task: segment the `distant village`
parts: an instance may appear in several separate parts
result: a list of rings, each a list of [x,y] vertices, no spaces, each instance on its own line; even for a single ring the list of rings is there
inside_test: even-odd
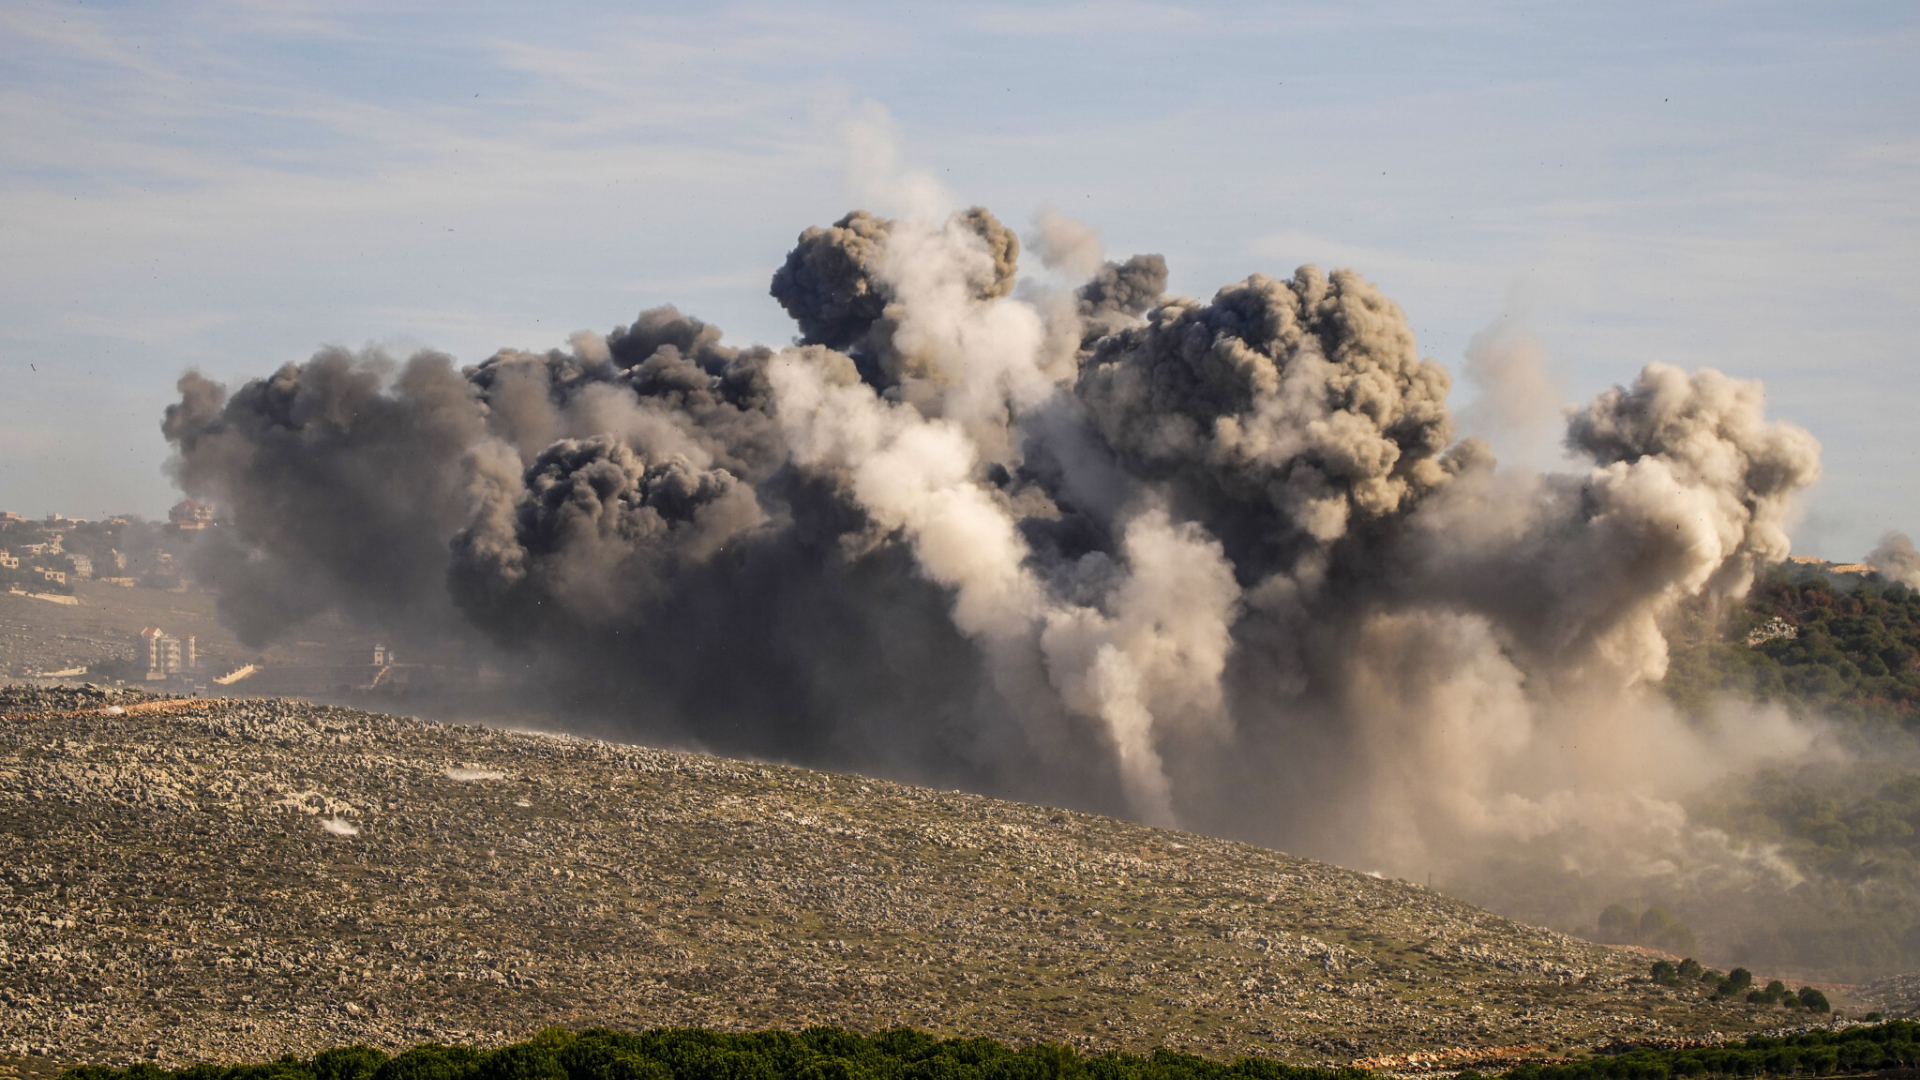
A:
[[[196,636],[169,625],[145,625],[128,621],[99,638],[100,630],[89,636],[118,655],[111,660],[86,659],[77,666],[31,664],[15,667],[16,672],[38,678],[87,680],[108,684],[135,685],[166,692],[274,694],[309,697],[373,692],[395,696],[433,688],[449,677],[471,685],[476,674],[424,663],[403,663],[390,646],[351,638],[306,651],[294,662],[234,659],[211,661]],[[193,550],[222,525],[213,507],[185,499],[172,507],[163,523],[127,513],[90,521],[54,514],[38,519],[0,510],[0,591],[35,600],[102,611],[137,611],[142,606],[114,603],[115,588],[185,591],[195,588]]]
[[[96,521],[53,514],[38,519],[0,510],[0,591],[58,604],[79,605],[78,591],[85,585],[182,591],[192,586],[189,569],[193,544],[218,525],[214,508],[190,499],[173,505],[165,522],[151,522],[137,514],[115,515]],[[197,679],[203,679],[195,636],[171,634],[161,627],[144,627],[122,646],[131,646],[132,658],[115,664],[117,681],[166,684],[168,690],[193,689]],[[45,674],[68,675],[67,670]]]
[[[75,582],[92,580],[109,585],[179,589],[188,585],[187,554],[196,538],[218,524],[212,507],[187,499],[172,507],[165,523],[148,522],[139,515],[116,515],[96,522],[53,514],[39,520],[0,510],[0,588],[16,593],[40,594],[51,597],[73,596]]]

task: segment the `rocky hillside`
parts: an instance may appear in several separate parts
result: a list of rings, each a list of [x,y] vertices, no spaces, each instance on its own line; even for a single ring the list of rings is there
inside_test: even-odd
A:
[[[0,700],[0,1052],[102,1060],[257,1059],[356,1041],[394,1049],[432,1038],[504,1043],[545,1025],[766,1027],[834,1023],[867,1030],[905,1024],[949,1033],[1139,1049],[1165,1044],[1218,1057],[1261,1052],[1299,1061],[1339,1061],[1446,1047],[1569,1046],[1624,1037],[1691,1036],[1778,1022],[1763,1009],[1707,1002],[1700,986],[1669,990],[1644,979],[1646,957],[1520,925],[1409,883],[1382,880],[1254,847],[1081,814],[851,777],[554,736],[452,726],[277,700],[142,700],[128,693],[10,688]]]

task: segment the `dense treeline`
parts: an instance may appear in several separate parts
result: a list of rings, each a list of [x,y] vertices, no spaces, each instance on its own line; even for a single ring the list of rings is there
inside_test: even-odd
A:
[[[1507,1080],[1666,1080],[1683,1077],[1770,1077],[1854,1075],[1920,1064],[1920,1023],[1897,1021],[1869,1027],[1812,1031],[1787,1037],[1758,1037],[1718,1047],[1682,1049],[1638,1048],[1615,1054],[1602,1054],[1565,1064],[1522,1063],[1504,1074]],[[1463,1072],[1457,1080],[1481,1080],[1479,1073]]]
[[[528,1041],[489,1051],[430,1043],[393,1056],[360,1045],[326,1051],[309,1060],[289,1056],[272,1063],[228,1066],[198,1065],[170,1071],[143,1063],[121,1070],[89,1065],[69,1070],[60,1080],[1378,1080],[1367,1070],[1299,1068],[1260,1058],[1242,1058],[1229,1064],[1163,1049],[1146,1056],[1121,1053],[1083,1054],[1066,1046],[1044,1045],[1015,1049],[989,1039],[941,1039],[913,1029],[897,1029],[867,1037],[836,1028],[818,1027],[799,1032],[773,1031],[739,1034],[670,1028],[629,1035],[595,1028],[578,1035],[552,1028]],[[1506,1080],[1667,1080],[1688,1077],[1773,1077],[1854,1075],[1920,1064],[1920,1022],[1897,1021],[1837,1030],[1819,1029],[1784,1037],[1757,1037],[1716,1047],[1669,1049],[1642,1047],[1602,1053],[1568,1063],[1522,1063],[1502,1074]],[[1487,1080],[1479,1071],[1465,1070],[1458,1080]]]
[[[419,1046],[395,1056],[360,1046],[325,1051],[308,1061],[289,1056],[273,1063],[232,1066],[198,1065],[171,1071],[140,1063],[123,1070],[88,1065],[67,1071],[61,1080],[1365,1080],[1373,1075],[1356,1069],[1327,1070],[1289,1066],[1266,1059],[1246,1058],[1227,1064],[1163,1049],[1146,1056],[1121,1053],[1086,1055],[1063,1045],[1036,1045],[1017,1050],[988,1039],[941,1039],[913,1029],[896,1029],[868,1037],[836,1028],[816,1027],[801,1032],[773,1031],[738,1034],[662,1029],[632,1035],[597,1029],[575,1034],[552,1028],[525,1042],[490,1051],[433,1044]]]
[[[1676,964],[1667,960],[1660,960],[1651,965],[1650,976],[1655,983],[1671,987],[1681,987],[1691,982],[1712,985],[1714,999],[1740,998],[1753,1005],[1780,1006],[1789,1009],[1804,1009],[1810,1012],[1829,1013],[1832,1007],[1822,990],[1804,985],[1798,992],[1790,991],[1782,980],[1771,980],[1765,988],[1754,988],[1752,973],[1742,966],[1724,974],[1704,966],[1690,957]]]

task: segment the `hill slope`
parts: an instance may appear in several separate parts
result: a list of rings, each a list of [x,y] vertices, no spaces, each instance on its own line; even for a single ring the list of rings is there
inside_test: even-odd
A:
[[[1254,1052],[1322,1062],[1439,1046],[1491,1046],[1728,1031],[1786,1019],[1775,1011],[1705,1002],[1702,989],[1649,986],[1642,957],[1518,924],[1410,884],[1385,881],[1254,847],[1086,815],[870,780],[560,737],[451,726],[276,700],[135,702],[134,697],[13,688],[0,697],[0,1051],[171,1061],[267,1056],[360,1040],[392,1049],[433,1037],[502,1042],[546,1025],[770,1027],[832,1022],[866,1030],[907,1023],[941,1032],[1136,1048],[1165,1044],[1217,1056]]]

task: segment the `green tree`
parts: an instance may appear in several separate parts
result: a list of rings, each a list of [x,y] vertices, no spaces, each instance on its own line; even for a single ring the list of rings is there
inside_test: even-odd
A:
[[[313,1059],[312,1072],[316,1080],[369,1080],[388,1059],[388,1055],[380,1050],[359,1045],[326,1050]]]
[[[374,1080],[466,1080],[480,1055],[470,1048],[431,1044],[417,1046],[384,1062],[374,1073]]]
[[[1598,921],[1599,937],[1605,941],[1618,943],[1631,942],[1637,939],[1639,921],[1624,904],[1615,903],[1607,906],[1601,913]]]

